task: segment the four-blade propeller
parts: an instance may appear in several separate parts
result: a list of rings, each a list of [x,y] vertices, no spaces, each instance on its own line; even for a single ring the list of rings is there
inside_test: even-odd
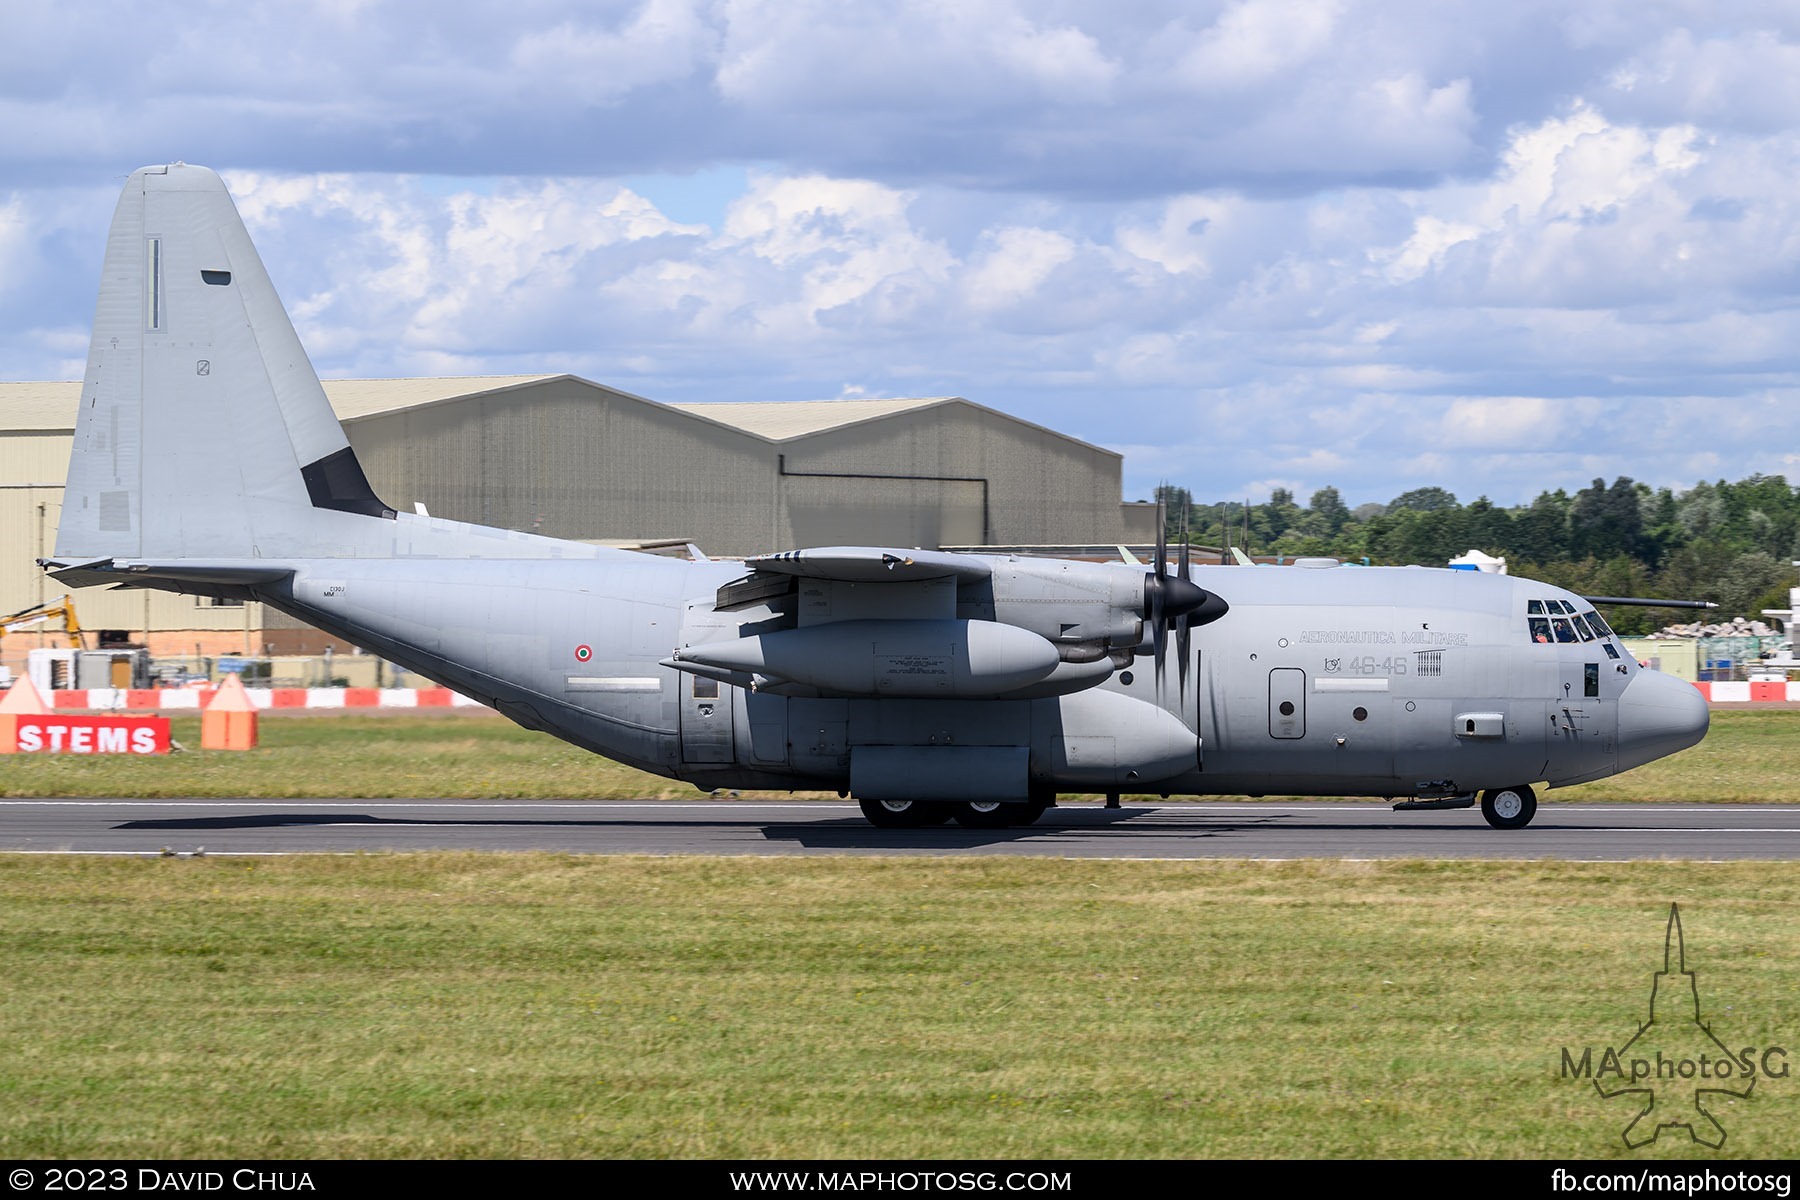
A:
[[[1163,698],[1168,634],[1174,631],[1178,661],[1179,696],[1185,700],[1190,657],[1190,634],[1193,627],[1209,623],[1225,615],[1229,608],[1225,601],[1194,583],[1191,574],[1191,547],[1184,536],[1177,574],[1172,576],[1168,574],[1166,532],[1159,531],[1154,569],[1145,578],[1145,616],[1151,627],[1156,689],[1159,704]]]

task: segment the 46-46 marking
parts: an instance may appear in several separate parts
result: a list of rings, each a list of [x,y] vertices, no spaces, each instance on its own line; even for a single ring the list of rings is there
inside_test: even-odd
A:
[[[1342,659],[1340,673],[1363,676],[1406,676],[1410,670],[1410,659],[1405,656],[1378,657],[1370,655]],[[1327,660],[1327,671],[1331,671],[1331,660]]]

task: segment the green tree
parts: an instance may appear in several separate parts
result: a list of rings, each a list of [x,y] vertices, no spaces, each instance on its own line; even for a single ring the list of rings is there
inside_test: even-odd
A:
[[[1393,499],[1387,506],[1389,513],[1399,510],[1411,510],[1427,512],[1459,508],[1458,501],[1453,494],[1439,487],[1426,487],[1408,491]]]
[[[1513,515],[1510,548],[1522,559],[1537,563],[1548,563],[1569,557],[1568,534],[1568,497],[1559,490],[1540,494],[1529,508],[1516,510]]]
[[[1309,502],[1310,513],[1316,520],[1319,533],[1327,537],[1335,537],[1342,532],[1351,519],[1351,514],[1337,488],[1328,486],[1315,491]]]
[[[1642,535],[1641,503],[1637,487],[1630,478],[1621,476],[1609,487],[1602,479],[1595,479],[1590,487],[1578,492],[1571,507],[1569,547],[1572,557],[1610,558],[1619,555],[1637,555],[1641,549]]]

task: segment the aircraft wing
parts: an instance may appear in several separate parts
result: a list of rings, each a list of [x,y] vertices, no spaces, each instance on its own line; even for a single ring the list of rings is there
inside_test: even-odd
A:
[[[986,558],[933,551],[879,547],[826,547],[791,551],[753,557],[744,561],[751,573],[719,588],[716,605],[719,611],[735,611],[797,590],[802,579],[824,584],[925,584],[935,580],[955,580],[955,584],[983,582],[992,576],[992,562]],[[953,610],[955,587],[946,594]]]
[[[991,577],[992,563],[984,558],[933,551],[872,547],[830,547],[783,552],[746,559],[746,565],[756,571],[842,582],[912,582],[949,577],[973,582]]]

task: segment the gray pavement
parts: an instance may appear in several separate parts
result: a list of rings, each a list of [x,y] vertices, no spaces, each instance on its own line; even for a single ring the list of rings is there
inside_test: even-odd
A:
[[[176,801],[0,800],[0,851],[136,854],[275,854],[448,849],[496,851],[545,850],[578,853],[757,855],[847,854],[948,855],[992,854],[1131,859],[1348,857],[1497,858],[1574,860],[1800,858],[1800,806],[1542,804],[1532,827],[1511,832],[1490,829],[1475,810],[1399,813],[1372,803],[1182,803],[1105,809],[1096,803],[1060,806],[1029,828],[985,832],[956,826],[906,831],[875,830],[850,803],[730,801],[556,802],[441,800],[245,800]]]

